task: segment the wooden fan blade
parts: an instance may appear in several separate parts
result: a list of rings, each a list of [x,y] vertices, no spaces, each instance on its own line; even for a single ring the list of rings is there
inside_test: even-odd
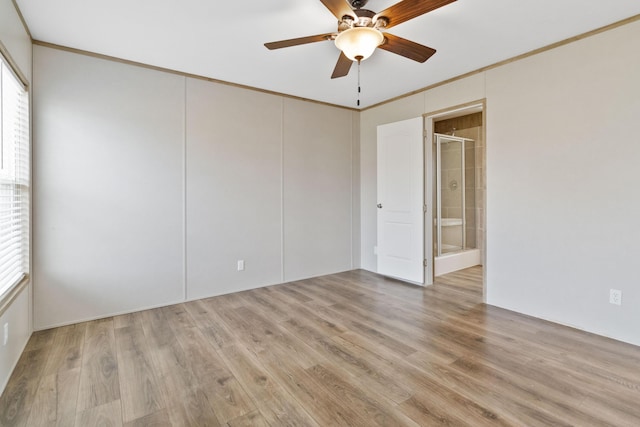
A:
[[[267,47],[267,48],[271,50],[294,46],[311,43],[330,40],[334,37],[334,33],[328,33],[326,34],[316,35],[292,39],[273,42],[263,44]]]
[[[357,18],[353,10],[347,2],[346,0],[320,0],[325,6],[340,22],[344,16],[348,15],[354,17],[354,19],[358,19]]]
[[[380,17],[385,17],[388,21],[386,29],[404,22],[456,1],[457,0],[403,0],[378,13],[374,18],[374,21]]]
[[[348,58],[345,54],[341,52],[340,56],[337,62],[332,75],[331,78],[332,79],[346,76],[348,74],[353,62],[353,61]]]
[[[418,62],[424,62],[437,52],[436,50],[426,46],[421,45],[412,41],[388,33],[384,33],[385,41],[378,48],[400,55]]]

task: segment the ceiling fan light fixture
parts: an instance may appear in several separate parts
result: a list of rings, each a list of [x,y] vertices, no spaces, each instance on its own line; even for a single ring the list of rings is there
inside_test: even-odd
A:
[[[350,60],[355,61],[367,59],[384,40],[384,36],[379,30],[369,27],[355,27],[343,31],[339,33],[335,40],[335,44]]]

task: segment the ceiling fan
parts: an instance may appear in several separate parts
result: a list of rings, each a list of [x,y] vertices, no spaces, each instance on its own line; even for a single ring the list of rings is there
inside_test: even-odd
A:
[[[359,62],[370,56],[377,47],[422,63],[432,56],[436,50],[386,32],[387,29],[446,5],[457,0],[403,0],[378,13],[363,8],[369,0],[320,0],[338,20],[338,28],[336,32],[266,43],[265,47],[271,50],[311,43],[330,40],[334,40],[336,45],[341,51],[340,55],[331,77],[331,79],[346,76],[349,72],[353,61]]]

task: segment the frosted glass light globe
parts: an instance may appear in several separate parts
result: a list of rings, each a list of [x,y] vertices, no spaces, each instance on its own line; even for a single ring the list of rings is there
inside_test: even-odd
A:
[[[367,59],[384,40],[383,34],[378,30],[368,27],[355,27],[342,32],[335,38],[335,45],[350,59],[354,61]]]

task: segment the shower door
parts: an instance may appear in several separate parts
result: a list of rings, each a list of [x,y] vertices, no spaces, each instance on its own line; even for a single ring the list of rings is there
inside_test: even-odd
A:
[[[436,218],[437,256],[460,251],[466,247],[465,218],[465,143],[466,139],[436,133],[435,143],[436,151]]]

